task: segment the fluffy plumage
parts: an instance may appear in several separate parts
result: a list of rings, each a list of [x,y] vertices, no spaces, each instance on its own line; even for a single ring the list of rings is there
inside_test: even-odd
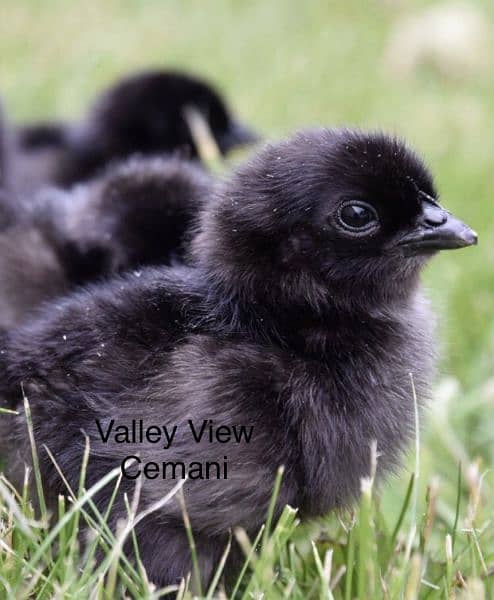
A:
[[[15,221],[15,225],[0,233],[0,328],[8,329],[17,324],[43,302],[59,295],[76,286],[89,283],[129,269],[138,269],[146,265],[162,265],[183,259],[190,233],[202,205],[212,194],[213,180],[199,167],[178,158],[132,159],[110,168],[101,177],[67,191],[49,189],[39,195]]]
[[[186,158],[196,158],[200,155],[183,112],[190,107],[201,113],[223,155],[236,146],[254,142],[258,138],[247,128],[235,120],[220,94],[208,83],[199,78],[179,72],[167,71],[146,71],[123,78],[101,94],[80,123],[36,123],[19,128],[12,161],[13,183],[16,190],[25,195],[48,183],[65,187],[93,176],[109,163],[135,154],[152,155],[167,153],[177,153]]]
[[[71,191],[48,190],[40,195],[31,212],[33,220],[53,243],[72,283],[86,283],[100,276],[148,265],[170,264],[173,260],[182,260],[188,246],[188,238],[202,206],[213,193],[213,179],[200,167],[178,158],[135,158],[113,166],[102,176],[87,184],[76,186]]]
[[[433,367],[432,318],[419,287],[419,270],[438,248],[474,244],[474,233],[438,206],[431,177],[421,160],[401,142],[383,135],[321,129],[302,133],[288,141],[269,146],[235,173],[205,209],[195,243],[195,266],[144,270],[140,277],[130,274],[59,301],[4,341],[2,395],[16,405],[21,380],[30,400],[38,446],[48,445],[73,486],[78,480],[85,431],[91,439],[88,486],[130,454],[139,454],[143,461],[208,461],[228,456],[229,479],[188,480],[183,489],[193,528],[203,579],[207,581],[233,527],[242,526],[253,535],[264,520],[277,467],[286,465],[277,510],[287,503],[299,508],[303,516],[314,516],[351,503],[359,494],[361,478],[369,474],[372,440],[377,440],[379,478],[396,465],[413,431],[412,373],[421,406],[427,397]],[[138,531],[142,559],[151,580],[160,584],[172,583],[191,570],[190,552],[178,505],[172,501],[141,525]],[[139,417],[150,424],[178,425],[177,439],[166,452],[151,444],[102,444],[94,419],[122,424]],[[251,444],[193,443],[186,433],[186,420],[212,419],[217,425],[253,425]],[[17,448],[17,460],[28,460],[24,417],[9,418],[10,448]],[[158,478],[144,480],[140,506],[148,506],[168,492],[175,482]],[[46,454],[41,451],[41,469],[48,488],[56,495],[65,488]],[[113,525],[124,510],[121,495],[112,514]],[[121,492],[131,492],[135,482],[123,478]],[[108,501],[109,491],[97,497],[101,508]]]

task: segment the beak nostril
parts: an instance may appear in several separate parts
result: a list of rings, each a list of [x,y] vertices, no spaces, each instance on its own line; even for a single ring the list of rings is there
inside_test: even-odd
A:
[[[431,227],[435,227],[443,225],[447,222],[448,217],[447,213],[442,209],[438,207],[434,206],[427,206],[423,211],[422,220],[425,225]]]
[[[424,221],[427,225],[434,226],[438,226],[442,225],[446,222],[447,218],[447,216],[443,214],[444,215],[425,216]]]

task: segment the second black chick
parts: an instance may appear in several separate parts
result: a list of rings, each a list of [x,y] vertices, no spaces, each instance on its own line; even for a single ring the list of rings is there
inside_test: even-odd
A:
[[[208,173],[198,166],[178,158],[133,158],[109,168],[104,175],[88,183],[76,186],[68,191],[50,189],[40,194],[31,211],[32,219],[54,246],[71,282],[76,284],[87,283],[101,276],[150,265],[164,265],[183,260],[202,206],[213,194],[214,180]]]
[[[252,143],[258,139],[252,131],[235,119],[220,94],[207,82],[197,77],[180,72],[155,70],[133,74],[120,80],[100,95],[80,123],[37,123],[19,128],[12,161],[13,179],[16,191],[25,195],[48,183],[65,187],[92,177],[113,161],[120,160],[134,154],[151,155],[175,152],[186,158],[199,158],[199,152],[186,117],[186,111],[191,108],[200,114],[208,126],[216,144],[223,154],[238,146]]]
[[[212,196],[213,180],[201,167],[177,158],[135,158],[109,168],[104,175],[88,183],[79,185],[68,191],[49,189],[39,194],[16,219],[11,227],[0,233],[0,328],[9,329],[21,322],[44,302],[61,295],[78,286],[101,280],[113,274],[150,265],[167,265],[184,260],[191,234],[203,204]]]
[[[184,471],[190,475],[183,488],[204,584],[208,581],[234,527],[242,526],[253,537],[266,517],[277,466],[286,466],[275,514],[288,502],[308,518],[352,503],[359,495],[362,479],[371,475],[371,446],[377,442],[379,479],[395,467],[414,430],[414,405],[410,376],[412,372],[420,406],[426,399],[434,365],[433,320],[419,285],[420,270],[438,250],[475,244],[475,233],[439,205],[431,176],[421,160],[401,142],[381,134],[322,129],[302,133],[285,142],[269,146],[235,173],[212,202],[204,208],[200,231],[194,243],[197,263],[192,267],[153,269],[111,281],[57,302],[4,341],[1,381],[3,396],[14,406],[21,401],[21,381],[30,401],[38,447],[48,446],[73,489],[77,487],[86,431],[91,443],[87,488],[113,468],[121,466],[124,474],[110,520],[112,527],[127,514],[122,493],[132,494],[137,476],[142,478],[140,508],[148,508],[168,493]],[[136,532],[142,561],[151,580],[159,585],[175,583],[192,570],[191,554],[179,504],[171,501],[139,524]],[[142,419],[146,426],[176,428],[171,444],[131,441],[119,444],[114,429]],[[25,417],[9,417],[5,438],[12,449],[11,464],[30,460]],[[66,489],[49,457],[40,449],[41,472],[49,490],[56,496]],[[251,436],[223,441],[213,433],[216,427],[245,427]],[[228,472],[199,477],[197,463],[227,462]],[[98,495],[97,504],[104,511],[112,489]],[[191,422],[197,432],[204,426],[207,434],[194,441]]]

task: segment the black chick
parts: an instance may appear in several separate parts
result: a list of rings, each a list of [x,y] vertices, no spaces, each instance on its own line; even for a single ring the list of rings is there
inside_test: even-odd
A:
[[[11,335],[3,347],[3,396],[18,404],[21,380],[30,401],[38,447],[48,446],[73,487],[77,485],[85,431],[91,439],[88,486],[119,464],[125,472],[120,492],[132,493],[138,473],[144,474],[140,508],[148,507],[167,493],[175,482],[161,462],[228,461],[227,477],[198,478],[190,471],[184,486],[185,501],[192,524],[203,581],[207,581],[226,544],[229,529],[242,525],[252,536],[265,519],[277,466],[285,465],[277,512],[286,502],[299,508],[302,516],[314,516],[351,503],[359,494],[361,478],[370,475],[372,440],[377,440],[378,478],[395,467],[414,429],[411,372],[421,405],[426,399],[434,361],[431,316],[419,286],[420,269],[438,250],[475,244],[475,233],[439,206],[430,174],[420,159],[400,141],[380,134],[321,129],[302,133],[285,142],[271,145],[237,171],[203,213],[200,231],[194,242],[197,263],[192,267],[152,269],[108,282],[53,304],[37,319]],[[170,502],[137,526],[140,554],[151,581],[161,585],[175,582],[191,570],[190,552],[178,503]],[[163,444],[116,443],[114,427],[131,424],[131,419],[143,419],[145,425],[177,427],[174,440],[166,451]],[[204,421],[219,425],[253,427],[250,442],[193,441],[188,420],[199,430]],[[10,446],[25,461],[29,455],[24,416],[8,420]],[[41,470],[48,489],[56,495],[65,491],[63,483],[46,454],[41,451]],[[113,526],[126,513],[121,495],[110,518]],[[111,490],[97,497],[100,508],[106,506]],[[140,456],[136,465],[124,460],[128,455]]]
[[[88,183],[79,185],[68,191],[52,189],[40,194],[31,213],[35,222],[56,249],[70,281],[76,284],[86,283],[101,276],[147,265],[161,265],[183,260],[188,249],[191,233],[203,204],[213,193],[214,179],[199,166],[177,158],[133,158],[109,168],[104,175]]]
[[[17,191],[26,193],[38,188],[43,184],[50,183],[65,187],[93,176],[110,162],[138,153],[147,155],[177,152],[187,158],[196,158],[200,155],[185,113],[190,107],[203,116],[218,147],[223,154],[240,145],[248,144],[257,140],[257,136],[245,126],[235,120],[220,94],[206,81],[181,72],[156,70],[138,73],[123,78],[100,95],[81,122],[72,124],[54,123],[37,123],[19,128],[17,136],[17,150],[13,161],[14,177]]]
[[[0,233],[0,329],[10,329],[23,320],[45,301],[63,294],[77,286],[89,283],[129,269],[138,269],[145,265],[164,265],[184,260],[190,236],[202,205],[212,195],[213,179],[197,165],[175,158],[135,158],[111,167],[101,177],[67,191],[49,189],[39,194],[22,215],[17,217],[13,225]]]

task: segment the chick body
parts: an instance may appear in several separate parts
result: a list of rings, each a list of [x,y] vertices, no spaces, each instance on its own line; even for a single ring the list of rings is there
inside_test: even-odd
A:
[[[214,461],[227,456],[229,478],[189,478],[183,487],[204,582],[208,581],[234,527],[241,526],[253,537],[264,520],[278,466],[286,466],[275,513],[288,502],[308,518],[351,503],[359,496],[361,479],[371,474],[371,446],[377,442],[377,479],[393,470],[414,431],[413,379],[420,407],[426,399],[433,369],[433,322],[420,288],[418,274],[432,254],[429,235],[443,236],[445,223],[430,225],[427,249],[421,246],[424,210],[422,194],[428,195],[433,210],[438,211],[432,181],[423,163],[400,142],[382,135],[317,129],[268,147],[238,170],[203,211],[199,232],[194,241],[194,265],[152,269],[114,279],[52,304],[40,317],[11,334],[5,342],[2,378],[3,398],[18,404],[20,380],[29,398],[39,447],[46,443],[72,486],[78,481],[85,431],[92,441],[87,487],[132,454],[142,461]],[[191,569],[191,556],[179,505],[171,501],[137,527],[140,555],[150,579],[157,584],[175,583]],[[165,451],[148,442],[120,444],[111,436],[104,443],[97,422],[107,431],[110,421],[127,426],[137,415],[147,423],[177,428],[175,440]],[[253,427],[251,442],[192,440],[188,421],[198,425],[212,419],[217,425]],[[149,507],[173,488],[174,479],[144,477],[140,508]],[[26,430],[23,416],[12,417],[10,446],[17,449],[17,461],[26,460]],[[41,471],[55,497],[65,489],[47,455],[41,455]],[[121,494],[112,512],[112,526],[126,513]],[[132,493],[136,480],[124,476],[120,492]],[[110,494],[103,491],[96,500],[102,510]],[[227,572],[234,573],[238,555],[234,550]],[[419,250],[404,254],[403,242]]]
[[[202,205],[212,195],[213,179],[197,165],[175,158],[133,158],[109,168],[102,176],[70,190],[49,189],[39,193],[35,199],[16,214],[0,234],[0,283],[0,329],[9,329],[19,324],[46,302],[80,286],[105,279],[113,274],[133,269],[137,271],[147,265],[169,264],[183,261],[188,247],[188,241]]]

